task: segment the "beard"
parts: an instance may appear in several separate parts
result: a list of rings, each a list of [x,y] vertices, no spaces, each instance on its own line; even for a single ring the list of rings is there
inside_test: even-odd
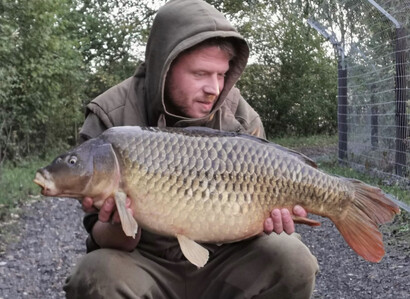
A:
[[[193,118],[197,118],[202,117],[210,113],[212,109],[218,98],[218,96],[214,95],[204,95],[198,96],[192,99],[189,99],[188,96],[177,87],[173,87],[171,84],[166,84],[164,91],[164,108],[166,112],[179,116]],[[201,104],[201,103],[205,105],[212,105],[211,109],[203,111],[200,109],[195,109],[196,105]],[[206,114],[202,116],[197,116],[189,115],[193,112],[198,112]]]

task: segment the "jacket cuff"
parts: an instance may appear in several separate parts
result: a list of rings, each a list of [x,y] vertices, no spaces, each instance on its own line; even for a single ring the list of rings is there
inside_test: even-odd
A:
[[[97,249],[101,248],[94,239],[92,235],[92,229],[95,224],[98,220],[98,214],[94,213],[92,214],[86,214],[83,219],[83,224],[86,230],[89,234],[86,241],[86,245],[87,253],[88,253]]]

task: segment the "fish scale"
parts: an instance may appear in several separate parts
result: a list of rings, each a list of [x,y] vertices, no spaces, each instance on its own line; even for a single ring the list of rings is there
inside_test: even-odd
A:
[[[349,245],[364,258],[373,262],[380,261],[384,253],[382,238],[377,225],[390,221],[399,210],[397,205],[385,196],[380,189],[365,184],[356,180],[332,176],[316,169],[314,163],[304,156],[293,151],[249,135],[217,131],[205,128],[166,128],[116,127],[107,130],[101,135],[58,157],[53,163],[37,172],[35,182],[41,186],[43,195],[78,197],[79,195],[93,197],[95,206],[99,208],[108,196],[113,196],[120,214],[123,229],[127,235],[134,236],[138,224],[143,228],[152,232],[177,238],[186,257],[197,266],[204,266],[208,256],[196,242],[227,243],[242,240],[262,233],[264,220],[268,217],[273,208],[287,208],[291,213],[294,205],[301,205],[309,212],[330,218],[335,224]],[[294,221],[314,226],[320,224],[310,219],[293,215]],[[127,195],[132,201],[133,216],[127,211],[124,200]],[[70,165],[73,156],[78,165]]]
[[[242,152],[247,150],[247,146],[238,142],[226,145],[219,140],[215,140],[218,145],[214,147],[212,142],[209,138],[200,144],[194,141],[189,143],[186,153],[191,156],[187,164],[183,164],[181,168],[187,167],[188,170],[194,170],[186,172],[185,180],[191,182],[185,189],[176,189],[175,200],[181,203],[173,205],[173,209],[179,211],[193,203],[204,202],[201,210],[215,214],[211,207],[219,205],[217,193],[212,194],[207,188],[209,184],[208,180],[203,181],[205,172],[211,178],[210,182],[214,185],[218,185],[218,189],[223,192],[232,188],[233,192],[226,202],[229,206],[225,207],[224,209],[216,208],[217,211],[221,211],[225,216],[230,214],[237,215],[248,211],[248,209],[240,207],[244,204],[242,192],[238,194],[241,190],[244,183],[241,171],[248,167],[242,167],[245,156]],[[167,179],[160,181],[156,181],[155,184],[144,182],[140,177],[141,183],[133,185],[145,186],[149,189],[163,190],[161,191],[153,191],[151,201],[157,204],[165,201],[165,198],[169,198],[169,192],[163,186]],[[235,175],[228,178],[224,183],[215,179],[215,170],[210,167],[217,163],[213,163],[217,156],[226,157],[231,157],[227,163],[222,163],[218,160],[218,164],[226,167],[225,171],[229,174]],[[147,155],[143,155],[143,160],[139,157],[132,157],[145,166],[149,172],[161,171],[167,169],[171,168],[173,159],[159,159],[166,164],[158,169],[158,165],[150,160]],[[167,140],[160,137],[155,142],[156,147],[165,142],[175,145],[179,144],[180,146],[174,148],[173,152],[174,157],[179,152],[185,153],[179,150],[184,147],[190,137],[185,136],[175,135],[174,142],[170,142],[171,138]],[[254,197],[261,200],[261,206],[267,202],[267,195]],[[154,148],[145,141],[135,143],[136,148],[140,144],[145,147]],[[219,148],[219,151],[212,155],[208,155],[210,148]],[[192,194],[193,201],[186,202],[186,194]],[[138,168],[134,166],[127,170],[131,173],[135,172]],[[191,176],[199,176],[199,180],[191,179]],[[206,203],[210,201],[214,201],[214,206]],[[172,146],[164,147],[164,152],[170,152],[166,149]],[[139,176],[134,174],[129,176],[135,178]],[[121,153],[121,156],[126,156],[127,153]],[[232,183],[231,179],[237,179]],[[160,220],[158,219],[151,219],[154,221]],[[234,220],[231,224],[235,224]],[[258,222],[258,226],[262,225]],[[161,175],[168,175],[164,173]],[[205,239],[203,241],[209,241]]]

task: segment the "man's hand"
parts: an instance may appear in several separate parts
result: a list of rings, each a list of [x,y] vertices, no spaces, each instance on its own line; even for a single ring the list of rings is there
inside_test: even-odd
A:
[[[126,236],[122,229],[119,215],[113,198],[107,198],[99,211],[93,206],[93,200],[89,197],[85,197],[82,202],[82,208],[86,213],[98,212],[98,220],[95,224],[92,230],[92,234],[95,241],[101,248],[112,248],[127,251],[132,251],[138,244],[141,234],[140,228],[134,240],[134,238]],[[131,200],[127,196],[126,205],[127,209],[132,213],[131,204]]]
[[[282,209],[276,209],[272,210],[270,217],[265,220],[264,225],[264,232],[268,234],[274,232],[278,234],[282,233],[284,230],[287,234],[291,234],[295,232],[295,227],[294,222],[288,209],[284,208]],[[303,217],[307,217],[307,213],[304,208],[298,205],[293,208],[293,213],[297,216]]]
[[[99,211],[93,206],[93,202],[92,198],[88,197],[85,197],[82,201],[82,207],[85,212],[88,213],[98,212],[98,217],[99,221],[104,222],[109,222],[112,224],[119,224],[120,222],[120,218],[117,209],[116,210],[115,200],[111,197],[106,199],[101,208]],[[130,208],[131,202],[129,198],[127,196],[126,207],[133,213],[132,209]]]

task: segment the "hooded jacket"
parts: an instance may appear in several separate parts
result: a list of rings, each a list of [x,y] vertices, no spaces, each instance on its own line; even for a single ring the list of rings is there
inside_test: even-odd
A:
[[[113,126],[133,125],[144,126],[166,126],[168,122],[178,127],[195,126],[204,126],[227,131],[242,132],[264,137],[264,130],[259,116],[241,96],[238,89],[234,86],[245,68],[249,54],[249,48],[243,38],[218,10],[201,0],[171,0],[159,9],[153,24],[146,49],[145,60],[137,69],[133,76],[106,91],[88,104],[86,108],[86,119],[80,132],[80,142],[97,136],[106,129]],[[230,64],[230,68],[225,78],[224,88],[210,113],[205,117],[193,119],[168,113],[164,99],[164,88],[166,76],[173,60],[183,51],[205,40],[214,37],[225,37],[233,41],[237,54]]]
[[[171,0],[159,9],[153,23],[146,49],[145,62],[140,65],[133,76],[106,91],[88,104],[86,110],[86,119],[80,132],[80,142],[97,136],[109,127],[129,125],[148,126],[167,126],[167,123],[177,127],[196,126],[203,126],[226,131],[242,132],[258,136],[265,137],[262,123],[258,115],[241,96],[238,89],[234,86],[245,68],[249,54],[249,49],[246,42],[220,12],[204,1],[198,0]],[[233,42],[236,52],[225,78],[224,88],[210,113],[203,118],[190,118],[168,113],[164,99],[164,87],[166,77],[172,62],[180,53],[207,39],[215,37],[229,38]],[[170,260],[179,260],[183,257],[176,239],[158,236],[144,231],[138,247]],[[84,225],[89,233],[97,220],[97,214],[89,214],[84,219]],[[88,252],[96,247],[91,235],[87,241]],[[218,248],[213,245],[207,245],[208,249],[212,252]]]

